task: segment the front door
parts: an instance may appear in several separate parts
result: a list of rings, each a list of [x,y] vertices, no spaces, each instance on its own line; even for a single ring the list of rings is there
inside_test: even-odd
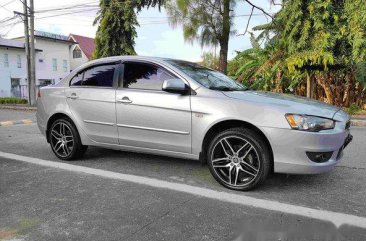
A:
[[[115,101],[115,89],[114,84],[117,74],[117,65],[113,63],[94,66],[91,67],[73,77],[70,83],[70,88],[66,89],[67,102],[74,117],[77,123],[89,138],[97,142],[101,143],[118,144],[118,137],[116,124]]]
[[[162,92],[162,84],[164,80],[171,78],[178,78],[163,68],[149,63],[131,62],[124,63],[123,85],[116,92],[116,103],[117,123],[120,145],[186,153],[191,153],[191,118],[190,95],[184,95]]]

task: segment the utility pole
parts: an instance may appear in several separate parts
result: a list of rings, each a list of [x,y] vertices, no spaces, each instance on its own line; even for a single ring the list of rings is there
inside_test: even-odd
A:
[[[35,63],[36,65],[35,56],[35,50],[34,31],[34,1],[30,0],[29,14],[30,18],[30,67],[30,71],[31,81],[29,87],[31,91],[30,96],[30,105],[35,105],[36,103],[36,86],[36,82]]]
[[[20,0],[23,5],[23,13],[18,12],[14,10],[14,14],[19,15],[22,19],[24,23],[25,47],[26,56],[27,62],[27,71],[28,93],[28,105],[35,105],[36,103],[35,82],[36,84],[35,69],[35,58],[34,35],[34,9],[33,0],[30,0],[30,7],[28,7],[27,0]],[[30,18],[30,27],[29,23],[28,18]]]
[[[24,26],[25,44],[25,48],[27,64],[27,74],[28,92],[28,102],[30,105],[31,101],[31,87],[30,89],[31,84],[31,80],[30,63],[30,59],[29,40],[29,34],[28,15],[28,9],[27,0],[24,0],[23,5],[23,16]]]

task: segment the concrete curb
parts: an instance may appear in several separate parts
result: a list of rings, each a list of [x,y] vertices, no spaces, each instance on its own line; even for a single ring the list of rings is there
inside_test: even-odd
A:
[[[351,119],[351,126],[366,127],[366,119]]]
[[[0,122],[0,127],[6,127],[14,125],[23,124],[32,124],[33,122],[32,120],[28,119],[23,119],[25,120],[13,121],[6,121]]]
[[[14,110],[31,111],[36,111],[37,109],[37,107],[28,106],[16,105],[4,105],[0,104],[0,109]]]

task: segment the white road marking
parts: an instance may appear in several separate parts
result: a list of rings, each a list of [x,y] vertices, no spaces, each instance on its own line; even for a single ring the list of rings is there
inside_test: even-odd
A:
[[[268,200],[249,197],[242,194],[236,194],[212,190],[179,183],[170,182],[157,179],[127,174],[119,173],[70,164],[45,160],[3,152],[0,151],[0,157],[44,166],[51,167],[74,172],[79,172],[98,176],[106,178],[119,180],[159,188],[167,189],[175,191],[182,192],[231,203],[247,206],[294,215],[299,215],[304,217],[333,222],[338,228],[342,225],[350,225],[362,228],[366,228],[366,218],[358,216],[342,213],[316,209]]]

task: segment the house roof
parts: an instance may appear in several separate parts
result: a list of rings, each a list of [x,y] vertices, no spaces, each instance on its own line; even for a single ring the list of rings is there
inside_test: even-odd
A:
[[[24,49],[25,48],[24,46],[24,42],[15,40],[9,39],[0,38],[0,46],[12,48]]]
[[[75,41],[71,40],[69,40],[68,36],[46,32],[35,30],[34,33],[35,38],[38,39],[43,39],[49,41],[50,41],[67,44],[68,45],[72,45],[76,43]],[[20,37],[13,38],[13,40],[20,40],[24,41],[25,37],[24,36],[20,36]]]
[[[11,39],[0,38],[0,47],[10,48],[17,49],[25,49],[25,46],[24,41],[15,40]],[[37,49],[34,50],[38,51],[42,51],[43,50]]]
[[[73,39],[74,41],[78,43],[80,48],[87,57],[89,59],[91,59],[93,52],[95,48],[95,42],[93,38],[72,34],[70,34],[69,37],[69,39]]]
[[[63,35],[50,33],[36,30],[34,34],[35,38],[37,38],[54,41],[57,42],[64,43],[70,45],[76,44],[75,43],[75,41],[69,40],[68,37]]]

